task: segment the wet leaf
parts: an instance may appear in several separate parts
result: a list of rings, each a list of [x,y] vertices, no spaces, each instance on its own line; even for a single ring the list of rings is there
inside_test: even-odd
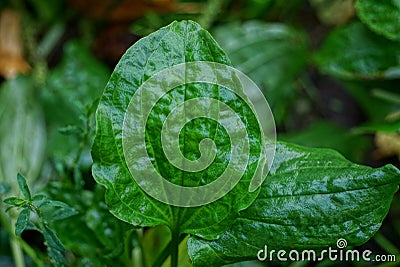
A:
[[[168,162],[161,145],[161,131],[164,117],[178,104],[191,98],[203,96],[226,101],[241,116],[246,117],[245,123],[253,136],[250,145],[250,163],[243,177],[231,192],[217,201],[200,207],[180,208],[165,204],[149,196],[138,186],[127,168],[123,151],[121,133],[125,114],[129,103],[135,92],[144,81],[161,70],[184,62],[201,61],[211,61],[230,65],[228,58],[211,36],[196,23],[189,21],[173,23],[142,39],[132,46],[121,59],[114,71],[105,89],[96,114],[97,132],[92,151],[94,162],[92,171],[96,181],[106,187],[106,202],[111,212],[117,217],[136,226],[153,226],[161,224],[174,228],[178,225],[180,233],[190,233],[213,239],[223,232],[240,210],[249,206],[259,192],[248,193],[250,178],[255,171],[262,141],[256,134],[258,125],[249,108],[238,97],[215,85],[201,83],[196,83],[177,87],[165,95],[151,112],[147,121],[146,132],[146,142],[149,146],[148,152],[156,169],[166,180],[179,185],[189,185],[208,184],[218,177],[225,168],[229,159],[228,152],[230,148],[227,133],[213,120],[197,119],[183,128],[182,149],[187,157],[197,157],[199,140],[206,138],[214,140],[219,150],[213,163],[203,171],[192,173],[182,171]]]
[[[257,259],[257,253],[267,245],[269,251],[282,249],[287,250],[319,249],[329,247],[336,247],[336,243],[339,238],[347,239],[348,245],[361,245],[371,238],[379,228],[390,207],[391,202],[400,182],[400,171],[389,165],[376,169],[351,163],[345,159],[338,153],[332,150],[309,148],[279,142],[271,171],[263,185],[259,196],[250,207],[241,213],[240,218],[217,240],[208,241],[197,237],[191,237],[188,242],[188,251],[194,266],[219,266],[248,259]]]

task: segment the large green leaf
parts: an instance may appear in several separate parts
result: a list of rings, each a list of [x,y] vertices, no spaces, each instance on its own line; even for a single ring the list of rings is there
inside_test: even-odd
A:
[[[300,31],[283,24],[278,24],[266,23],[259,21],[250,21],[243,24],[233,23],[217,27],[213,32],[216,39],[221,45],[231,59],[234,66],[249,76],[263,91],[272,109],[275,119],[278,123],[282,121],[296,93],[296,79],[307,63],[307,43],[306,36]]]
[[[367,241],[379,228],[388,211],[394,194],[397,190],[400,182],[400,172],[391,165],[376,169],[351,163],[333,150],[309,148],[282,143],[278,143],[274,161],[270,174],[265,181],[258,197],[250,207],[241,213],[240,218],[217,240],[209,241],[196,237],[191,237],[188,242],[188,248],[191,259],[195,266],[216,266],[248,259],[257,259],[257,252],[267,245],[269,251],[283,249],[287,250],[296,249],[300,251],[304,249],[319,249],[329,246],[336,248],[336,243],[339,238],[347,239],[348,245],[359,245]]]
[[[316,61],[321,71],[340,78],[369,80],[376,79],[394,79],[400,77],[400,57],[399,44],[377,35],[369,30],[366,26],[359,22],[356,22],[333,31],[327,37],[321,49],[316,55]]]
[[[369,0],[357,0],[355,5],[357,12],[358,16],[369,28],[377,33],[382,35],[392,40],[400,41],[400,1],[396,0],[379,1]]]
[[[0,145],[1,149],[0,160],[0,182],[9,185],[12,189],[11,194],[20,195],[18,185],[16,181],[17,173],[21,173],[28,177],[28,183],[31,188],[34,181],[37,179],[43,163],[46,140],[46,134],[43,116],[40,105],[35,97],[35,89],[31,78],[22,76],[11,80],[5,81],[0,89],[0,119],[1,123],[0,132]]]
[[[249,107],[236,95],[228,92],[225,88],[205,83],[192,83],[177,87],[166,94],[156,103],[149,116],[146,127],[146,139],[147,151],[156,169],[164,178],[172,183],[185,186],[202,185],[212,182],[223,172],[230,158],[230,143],[226,131],[215,121],[202,118],[192,120],[183,127],[179,140],[181,150],[186,158],[195,159],[199,156],[199,142],[205,138],[210,138],[215,142],[218,153],[210,166],[203,171],[195,172],[185,172],[169,164],[161,145],[161,131],[165,118],[178,104],[197,97],[204,97],[216,99],[229,105],[242,119],[250,136],[250,158],[244,175],[234,189],[217,201],[200,207],[180,208],[165,204],[147,195],[137,184],[131,175],[126,165],[123,150],[122,132],[124,117],[129,103],[135,92],[148,78],[162,70],[180,63],[198,61],[211,61],[229,65],[230,61],[212,37],[196,23],[188,21],[175,22],[140,40],[127,51],[116,67],[105,89],[96,114],[97,131],[92,151],[94,161],[93,174],[97,182],[106,187],[106,201],[111,212],[119,218],[134,225],[143,226],[152,226],[163,224],[175,229],[179,227],[179,233],[190,233],[213,239],[219,234],[223,232],[240,210],[248,207],[258,194],[258,189],[252,193],[248,192],[250,180],[255,171],[262,143],[257,122]]]

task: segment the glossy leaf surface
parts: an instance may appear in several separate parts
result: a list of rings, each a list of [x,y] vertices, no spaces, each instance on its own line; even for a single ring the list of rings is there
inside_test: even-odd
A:
[[[224,102],[237,112],[250,133],[250,155],[248,167],[243,177],[233,190],[217,201],[200,207],[183,208],[173,207],[158,201],[144,193],[132,177],[125,163],[122,142],[122,130],[124,117],[128,105],[134,93],[144,81],[161,70],[184,62],[207,61],[230,64],[228,58],[211,36],[196,23],[188,21],[175,22],[140,40],[127,51],[116,67],[105,89],[96,114],[97,131],[92,153],[94,161],[93,174],[97,182],[106,187],[106,201],[111,212],[119,218],[134,225],[143,226],[152,226],[163,224],[173,228],[179,227],[179,232],[195,234],[214,239],[218,234],[223,232],[240,210],[249,206],[259,192],[248,193],[249,183],[254,172],[260,151],[261,139],[257,132],[258,125],[249,107],[245,105],[239,97],[216,85],[201,83],[194,83],[176,87],[161,98],[153,108],[147,121],[146,136],[147,151],[158,172],[167,180],[178,185],[189,186],[208,184],[218,177],[224,170],[229,160],[229,138],[223,128],[214,121],[201,118],[192,120],[183,127],[180,136],[180,148],[185,157],[193,160],[199,156],[199,141],[207,137],[215,141],[218,151],[212,164],[204,170],[194,173],[185,172],[171,165],[164,154],[161,142],[161,130],[166,116],[178,104],[197,97],[213,98]]]
[[[358,16],[369,28],[377,33],[382,35],[389,39],[393,40],[400,41],[400,2],[396,0],[381,1],[367,0],[357,0],[355,5],[357,12]]]
[[[351,79],[371,80],[375,79],[394,79],[400,77],[400,64],[399,59],[400,53],[398,48],[399,44],[389,40],[370,31],[366,26],[359,22],[355,22],[333,31],[327,37],[321,49],[316,56],[316,61],[321,71],[340,78]]]
[[[228,263],[242,261],[248,259],[257,259],[257,252],[268,245],[268,250],[314,249],[320,249],[329,246],[336,247],[336,243],[339,238],[347,239],[348,245],[360,245],[367,241],[379,228],[388,211],[394,194],[398,189],[400,181],[400,172],[391,165],[376,169],[351,163],[333,150],[309,148],[279,142],[271,172],[265,181],[258,197],[250,207],[241,213],[240,218],[217,240],[209,241],[196,237],[191,237],[188,242],[188,250],[194,266],[220,266]]]

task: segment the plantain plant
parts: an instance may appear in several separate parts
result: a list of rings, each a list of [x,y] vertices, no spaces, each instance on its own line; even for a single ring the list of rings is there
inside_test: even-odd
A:
[[[208,32],[192,21],[173,22],[173,23],[142,39],[128,49],[115,68],[101,98],[96,115],[97,132],[92,151],[94,162],[92,171],[95,180],[106,188],[105,202],[114,216],[137,227],[152,227],[165,224],[171,231],[171,241],[167,247],[171,256],[171,266],[178,266],[178,245],[188,234],[187,249],[192,263],[196,266],[217,266],[250,259],[257,259],[257,252],[267,244],[274,248],[321,248],[334,245],[338,238],[344,238],[352,245],[361,245],[374,235],[388,212],[391,201],[400,181],[399,171],[391,165],[376,169],[351,163],[334,151],[323,149],[313,149],[280,142],[276,143],[276,152],[270,173],[260,188],[252,193],[248,192],[248,181],[242,179],[236,187],[225,196],[209,204],[198,207],[179,207],[166,204],[145,193],[132,176],[125,160],[123,141],[124,118],[133,95],[148,78],[167,68],[185,62],[208,61],[231,65],[229,58]],[[193,83],[179,86],[168,92],[154,106],[146,124],[146,147],[154,168],[171,182],[185,186],[201,185],[213,181],[230,159],[224,140],[229,138],[214,121],[198,120],[182,128],[179,148],[186,157],[194,159],[200,157],[197,145],[202,138],[210,138],[220,145],[215,161],[204,172],[192,174],[173,167],[164,154],[161,142],[162,126],[166,116],[180,103],[196,97],[208,97],[223,101],[231,106],[241,106],[237,110],[244,119],[248,131],[257,130],[256,122],[249,117],[250,109],[246,109],[238,97],[229,95],[216,85]],[[256,139],[250,145],[256,155],[263,142]],[[161,265],[168,254],[162,253],[155,263]],[[245,172],[255,172],[250,160]],[[250,154],[250,158],[258,160],[256,156]]]
[[[46,57],[65,33],[66,24],[50,16],[55,9],[65,21],[70,13],[62,14],[66,3],[32,1],[21,14],[27,14],[32,7],[37,15],[30,20],[43,19],[41,27],[50,26],[48,34],[35,36],[33,25],[27,25],[27,42],[34,61],[32,74],[4,81],[0,89],[0,147],[0,241],[9,236],[15,265],[60,266],[219,266],[261,260],[260,253],[283,250],[318,251],[338,247],[340,239],[350,247],[357,247],[372,239],[385,251],[397,257],[397,262],[387,263],[396,266],[400,257],[399,245],[377,232],[385,219],[391,222],[394,230],[393,241],[400,232],[400,225],[397,220],[400,171],[390,164],[377,168],[357,164],[352,162],[364,162],[368,140],[363,134],[376,134],[380,153],[398,156],[399,104],[399,52],[400,6],[397,1],[375,1],[371,0],[341,1],[310,0],[306,8],[313,9],[323,23],[340,25],[334,29],[326,28],[327,35],[316,51],[311,51],[313,33],[299,29],[303,24],[287,18],[303,7],[302,1],[242,1],[245,8],[241,19],[260,18],[239,24],[235,1],[209,1],[202,17],[190,14],[189,18],[199,18],[200,25],[192,21],[174,22],[157,30],[153,27],[186,15],[161,16],[149,14],[149,21],[136,21],[132,28],[154,33],[142,38],[127,50],[111,74],[105,65],[95,58],[84,43],[89,41],[93,33],[85,31],[83,39],[65,43],[63,57],[58,67],[45,68]],[[232,160],[230,133],[217,120],[201,117],[190,120],[179,130],[177,148],[186,159],[195,161],[203,157],[202,140],[212,140],[215,157],[208,167],[195,172],[182,170],[171,162],[163,145],[163,124],[184,103],[199,98],[219,101],[232,109],[244,126],[249,142],[248,158],[240,180],[226,194],[209,203],[195,206],[181,206],[158,200],[141,187],[149,177],[136,175],[145,165],[132,165],[125,144],[126,119],[133,109],[139,110],[144,102],[132,107],[132,98],[152,77],[174,67],[199,62],[236,68],[251,78],[262,90],[271,107],[278,128],[290,132],[294,127],[295,133],[278,135],[278,141],[266,139],[247,99],[231,92],[226,87],[206,82],[193,82],[177,85],[152,104],[145,126],[131,119],[132,130],[141,127],[145,130],[144,146],[152,169],[172,185],[187,187],[205,186],[216,182]],[[356,127],[350,132],[329,121],[320,121],[299,133],[294,119],[308,115],[301,100],[309,99],[318,106],[327,103],[321,101],[310,77],[315,70],[341,82],[364,111],[366,123]],[[274,158],[267,158],[269,172],[263,174],[257,167],[273,142]],[[160,195],[169,195],[169,191],[160,183],[153,187]],[[227,6],[227,17],[222,19],[215,9]],[[0,243],[0,257],[8,253],[8,244]],[[82,29],[97,28],[86,21],[81,21]],[[250,187],[254,178],[263,183],[257,188]],[[328,104],[340,111],[340,105],[333,100]],[[238,75],[222,77],[226,80],[236,80]],[[335,149],[311,148],[306,146],[330,147]],[[42,39],[35,51],[35,39]],[[22,1],[16,1],[16,6],[23,9]],[[201,112],[208,114],[211,109],[204,108]],[[196,110],[196,106],[191,106],[186,111]],[[278,23],[264,22],[278,19]]]

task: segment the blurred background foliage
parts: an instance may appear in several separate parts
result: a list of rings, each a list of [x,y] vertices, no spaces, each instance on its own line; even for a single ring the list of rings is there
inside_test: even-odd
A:
[[[352,161],[376,167],[391,163],[399,167],[400,145],[400,2],[395,0],[385,1],[363,0],[211,0],[207,1],[183,0],[52,0],[1,0],[0,5],[0,197],[19,194],[15,178],[18,171],[25,175],[32,190],[64,202],[78,211],[78,215],[50,224],[66,248],[65,259],[69,266],[150,266],[170,238],[164,228],[133,230],[110,214],[104,202],[104,190],[96,185],[90,173],[91,161],[90,150],[95,128],[94,113],[100,95],[112,70],[125,50],[142,37],[175,20],[191,19],[196,21],[209,30],[231,59],[234,66],[252,78],[263,91],[275,116],[279,139],[313,147],[327,147],[337,150]],[[380,232],[362,248],[372,248],[375,253],[400,255],[400,198],[398,193]],[[26,265],[31,266],[48,263],[42,237],[34,230],[27,230],[22,235]],[[12,266],[11,249],[6,225],[8,221],[1,205],[0,250],[0,266]],[[316,263],[273,263],[272,265],[317,266],[334,266],[332,262]],[[187,253],[180,253],[182,266],[190,265]],[[260,266],[257,262],[237,266]],[[29,254],[26,247],[33,249]]]

